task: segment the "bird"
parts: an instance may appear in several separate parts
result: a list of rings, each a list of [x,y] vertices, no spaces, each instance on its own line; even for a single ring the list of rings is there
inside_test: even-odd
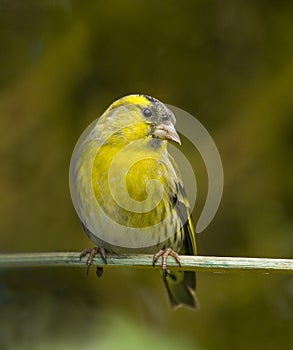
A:
[[[171,306],[176,309],[181,306],[197,310],[200,306],[195,294],[196,284],[196,276],[194,271],[181,271],[180,255],[197,255],[195,235],[189,202],[184,188],[180,171],[173,157],[168,153],[167,142],[182,144],[175,127],[176,121],[175,115],[164,103],[153,97],[143,94],[131,94],[120,98],[111,104],[102,115],[89,126],[82,135],[76,145],[70,163],[70,191],[73,203],[84,230],[91,241],[95,244],[95,248],[86,248],[82,250],[81,257],[87,256],[87,271],[92,263],[95,255],[99,253],[106,263],[107,254],[153,254],[153,267],[161,257],[162,276]],[[180,269],[169,269],[167,265],[168,256],[174,257]],[[102,267],[97,267],[98,277],[103,273]]]

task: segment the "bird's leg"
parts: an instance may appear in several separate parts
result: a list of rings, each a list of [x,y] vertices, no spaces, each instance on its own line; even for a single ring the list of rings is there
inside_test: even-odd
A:
[[[173,257],[180,267],[181,267],[181,264],[180,259],[178,253],[177,253],[170,248],[166,248],[168,249],[158,251],[153,257],[153,267],[154,267],[160,257],[162,257],[162,264],[161,264],[163,272],[163,277],[166,278],[169,272],[167,268],[167,258],[169,255]]]
[[[80,259],[88,255],[87,262],[87,274],[89,274],[89,270],[94,258],[98,253],[107,265],[106,256],[106,252],[104,248],[99,247],[95,247],[93,248],[84,248],[81,253],[80,255]],[[103,268],[101,267],[97,267],[96,273],[98,277],[101,277],[103,273]]]

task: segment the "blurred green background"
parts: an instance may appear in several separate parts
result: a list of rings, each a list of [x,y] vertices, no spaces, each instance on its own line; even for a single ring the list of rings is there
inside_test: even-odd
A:
[[[0,0],[0,150],[1,154],[0,209],[0,252],[57,251],[79,251],[90,243],[81,228],[71,202],[68,186],[68,170],[71,154],[78,138],[87,125],[104,111],[114,100],[129,93],[142,92],[183,109],[196,116],[209,131],[216,143],[222,158],[225,175],[224,195],[218,213],[208,228],[198,236],[199,254],[206,255],[293,258],[293,169],[292,158],[293,136],[293,1],[218,0],[177,1],[95,1],[81,2],[68,0],[16,1]],[[293,347],[293,278],[285,275],[262,275],[254,273],[198,273],[198,294],[202,309],[196,313],[185,309],[170,310],[158,271],[107,269],[100,280],[93,271],[86,277],[84,268],[36,268],[28,269],[0,270],[0,349],[142,349],[156,348],[165,349],[288,349]],[[200,157],[187,141],[182,144],[192,162]],[[203,165],[199,163],[199,188],[205,188],[206,183]],[[205,190],[201,190],[194,215],[197,219]]]

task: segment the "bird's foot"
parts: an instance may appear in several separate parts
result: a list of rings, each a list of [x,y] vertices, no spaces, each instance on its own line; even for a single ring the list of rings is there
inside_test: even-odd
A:
[[[106,252],[104,248],[99,247],[95,247],[93,248],[84,248],[81,253],[80,255],[80,259],[88,255],[87,262],[86,261],[87,267],[87,275],[89,274],[89,270],[94,258],[98,253],[107,265],[106,256]],[[103,273],[103,268],[101,267],[97,267],[96,273],[98,277],[101,277]]]
[[[165,278],[168,276],[169,272],[168,268],[167,267],[167,258],[168,256],[172,256],[178,264],[180,268],[181,266],[181,264],[180,259],[178,253],[177,253],[170,248],[166,248],[168,249],[158,251],[153,257],[153,267],[154,267],[160,257],[162,257],[162,265],[161,263],[163,273],[163,277]]]

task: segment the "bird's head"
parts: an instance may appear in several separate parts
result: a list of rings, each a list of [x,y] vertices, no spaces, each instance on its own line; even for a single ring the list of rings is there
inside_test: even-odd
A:
[[[181,144],[180,138],[175,129],[176,120],[174,114],[160,101],[150,96],[139,94],[134,94],[123,97],[111,104],[102,116],[98,124],[103,125],[103,129],[117,138],[129,142],[144,139],[153,140],[155,142],[159,142],[159,140],[172,141]]]

